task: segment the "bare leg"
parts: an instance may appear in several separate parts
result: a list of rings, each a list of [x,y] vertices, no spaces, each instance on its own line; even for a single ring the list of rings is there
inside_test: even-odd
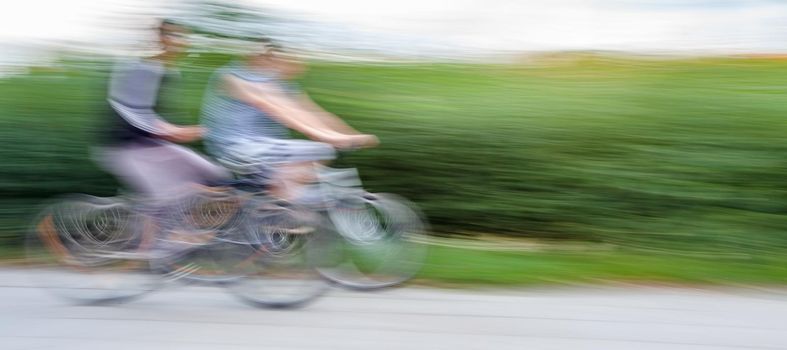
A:
[[[314,168],[314,162],[301,162],[278,166],[276,170],[270,191],[272,195],[286,200],[291,201],[299,197],[303,191],[304,185],[316,181],[316,174]]]

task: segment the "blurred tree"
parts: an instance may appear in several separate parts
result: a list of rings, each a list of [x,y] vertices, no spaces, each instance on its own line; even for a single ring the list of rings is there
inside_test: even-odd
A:
[[[286,21],[277,16],[269,15],[270,11],[260,8],[243,5],[228,1],[210,0],[188,0],[182,5],[182,9],[175,18],[192,28],[194,43],[197,47],[203,49],[209,48],[213,50],[220,49],[234,51],[238,49],[250,39],[263,35],[268,36],[275,36],[276,28],[286,26]]]

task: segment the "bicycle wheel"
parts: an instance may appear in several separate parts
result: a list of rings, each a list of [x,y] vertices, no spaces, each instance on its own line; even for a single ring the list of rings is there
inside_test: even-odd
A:
[[[205,188],[187,195],[179,200],[175,206],[175,219],[179,225],[185,229],[195,231],[217,231],[228,227],[232,227],[236,220],[241,207],[242,199],[232,189],[217,189]]]
[[[126,301],[154,290],[158,286],[159,278],[151,273],[146,261],[140,258],[142,250],[147,249],[152,242],[152,227],[125,202],[115,198],[102,198],[84,195],[66,197],[46,206],[36,217],[26,239],[26,252],[29,263],[33,268],[30,272],[37,283],[49,292],[77,303],[89,304]]]
[[[183,235],[199,235],[212,237],[210,241],[198,246],[188,247],[185,243],[175,244],[172,256],[152,261],[154,268],[172,279],[181,279],[186,281],[216,283],[228,283],[242,277],[233,272],[235,266],[246,258],[247,253],[242,247],[247,243],[240,233],[242,220],[241,209],[242,198],[230,190],[206,190],[191,194],[177,201],[172,210],[173,231],[182,231]]]
[[[427,247],[422,239],[428,228],[423,216],[413,204],[403,198],[390,194],[368,194],[362,197],[345,199],[327,212],[336,231],[343,239],[337,250],[333,251],[332,259],[323,259],[323,264],[317,270],[326,278],[348,288],[369,290],[394,286],[413,278],[420,270],[427,255]]]
[[[235,272],[245,277],[228,286],[229,290],[243,301],[257,307],[284,308],[301,306],[315,299],[327,291],[329,285],[315,269],[313,258],[322,255],[318,252],[328,247],[317,231],[319,223],[307,218],[311,215],[299,209],[276,206],[268,201],[262,200],[251,205],[245,221],[245,232],[249,243],[245,246],[247,258],[236,266]]]

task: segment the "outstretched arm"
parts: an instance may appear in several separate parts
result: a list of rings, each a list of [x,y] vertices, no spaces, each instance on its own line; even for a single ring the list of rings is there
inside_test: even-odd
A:
[[[318,119],[320,123],[333,130],[340,133],[354,135],[361,134],[359,132],[344,122],[342,119],[331,113],[326,111],[312,100],[307,94],[304,93],[299,95],[296,99],[300,107],[305,110],[310,111],[313,116]]]
[[[231,75],[226,75],[223,82],[226,89],[230,95],[255,107],[265,112],[282,124],[305,135],[311,139],[332,144],[338,148],[345,148],[372,144],[370,135],[348,135],[338,132],[327,125],[311,111],[304,108],[295,100],[288,96],[277,86],[271,83],[248,82]]]

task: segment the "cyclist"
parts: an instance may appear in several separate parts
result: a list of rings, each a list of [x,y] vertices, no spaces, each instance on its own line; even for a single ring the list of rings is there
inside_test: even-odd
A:
[[[323,110],[304,93],[298,90],[291,80],[303,72],[304,66],[295,56],[267,39],[259,39],[257,45],[259,50],[216,70],[208,86],[203,108],[203,123],[207,129],[206,139],[209,152],[226,161],[243,164],[262,164],[253,171],[260,173],[268,172],[266,179],[271,194],[280,198],[293,201],[304,200],[308,195],[304,185],[315,179],[313,163],[329,161],[335,157],[335,149],[375,146],[379,141],[375,136],[359,133],[336,116]],[[312,140],[291,139],[288,128],[299,132]]]
[[[193,142],[203,137],[204,129],[199,126],[178,126],[165,121],[157,112],[164,103],[161,99],[161,90],[179,75],[172,66],[187,46],[186,28],[170,20],[163,20],[158,27],[158,41],[162,51],[155,56],[127,61],[117,64],[112,73],[108,91],[109,122],[102,131],[103,141],[97,152],[101,164],[129,187],[143,196],[154,212],[166,212],[167,201],[194,184],[218,181],[230,176],[224,168],[213,163],[190,149],[174,144]]]

